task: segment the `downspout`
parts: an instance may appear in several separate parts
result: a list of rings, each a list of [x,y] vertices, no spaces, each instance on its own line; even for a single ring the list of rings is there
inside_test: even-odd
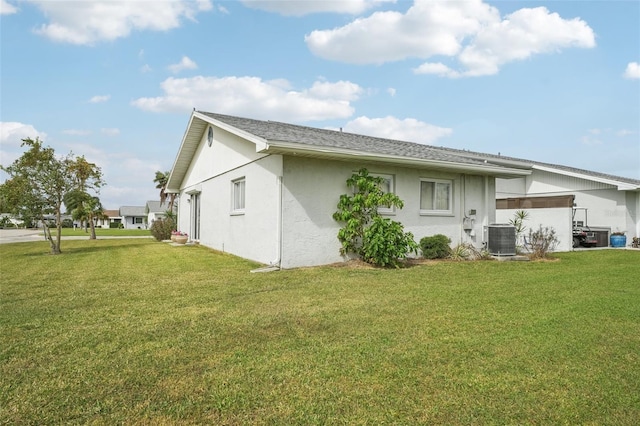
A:
[[[276,227],[277,225],[276,233],[277,243],[276,241],[277,257],[275,261],[271,262],[271,266],[277,267],[279,270],[281,263],[282,250],[283,230],[283,213],[282,215],[283,201],[282,199],[283,195],[283,176],[281,175],[277,177],[277,194],[278,192],[277,202],[278,204],[276,214]]]
[[[282,199],[283,190],[282,189],[283,182],[282,184],[283,176],[277,176],[277,195],[276,224],[276,252],[277,258],[274,260],[267,266],[249,271],[253,273],[271,272],[280,270],[282,251],[282,238],[283,229],[282,222],[283,221],[282,208],[283,204]]]
[[[465,233],[464,228],[464,220],[466,217],[466,175],[461,173],[461,187],[460,214],[460,218],[461,222],[460,223],[459,240],[461,244],[466,242],[464,240]]]
[[[490,207],[489,200],[489,176],[485,174],[484,179],[484,205],[485,203],[483,222],[483,230],[482,241],[483,247],[487,248],[487,236],[489,221],[489,211]],[[495,204],[495,199],[494,202]]]

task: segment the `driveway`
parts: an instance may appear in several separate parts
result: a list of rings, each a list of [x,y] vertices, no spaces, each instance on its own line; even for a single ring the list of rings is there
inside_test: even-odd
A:
[[[23,242],[41,241],[45,241],[42,229],[0,229],[0,244]],[[99,239],[120,239],[143,238],[148,239],[154,237],[150,236],[100,236]],[[62,240],[88,240],[88,235],[84,236],[63,236]]]
[[[44,237],[42,231],[37,229],[0,229],[0,244],[20,242],[39,241],[44,241]]]

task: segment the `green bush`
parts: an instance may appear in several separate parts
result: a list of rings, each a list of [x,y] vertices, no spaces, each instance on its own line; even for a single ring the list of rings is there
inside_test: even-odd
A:
[[[116,229],[120,228],[121,223],[119,222],[110,222],[109,224],[109,228],[112,229]]]
[[[447,236],[440,234],[437,235],[425,237],[420,240],[420,246],[424,258],[429,259],[443,259],[449,257],[451,253],[451,249],[449,245],[451,241]]]
[[[364,230],[362,253],[363,260],[368,263],[383,267],[390,266],[398,267],[398,261],[405,258],[409,252],[417,252],[418,246],[414,240],[413,234],[409,232],[405,233],[402,224],[379,216],[375,216],[371,225]]]
[[[171,238],[171,232],[175,229],[176,225],[174,220],[170,218],[166,218],[162,219],[156,219],[151,226],[150,230],[152,235],[156,240],[160,241],[167,240]]]

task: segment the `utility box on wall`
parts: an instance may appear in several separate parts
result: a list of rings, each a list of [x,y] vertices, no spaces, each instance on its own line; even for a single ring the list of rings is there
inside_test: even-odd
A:
[[[515,226],[508,224],[492,224],[488,226],[488,250],[491,255],[503,256],[516,255],[516,235]]]

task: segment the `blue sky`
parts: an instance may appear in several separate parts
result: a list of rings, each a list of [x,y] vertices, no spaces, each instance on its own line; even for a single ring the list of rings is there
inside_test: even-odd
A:
[[[171,169],[192,109],[327,128],[341,128],[346,131],[548,162],[640,179],[640,3],[636,1],[402,1],[371,0],[313,1],[112,1],[0,0],[0,108],[0,163],[6,166],[21,154],[20,139],[38,136],[62,155],[71,151],[101,165],[107,184],[99,195],[106,208],[143,204],[159,196],[152,181],[156,170]]]

